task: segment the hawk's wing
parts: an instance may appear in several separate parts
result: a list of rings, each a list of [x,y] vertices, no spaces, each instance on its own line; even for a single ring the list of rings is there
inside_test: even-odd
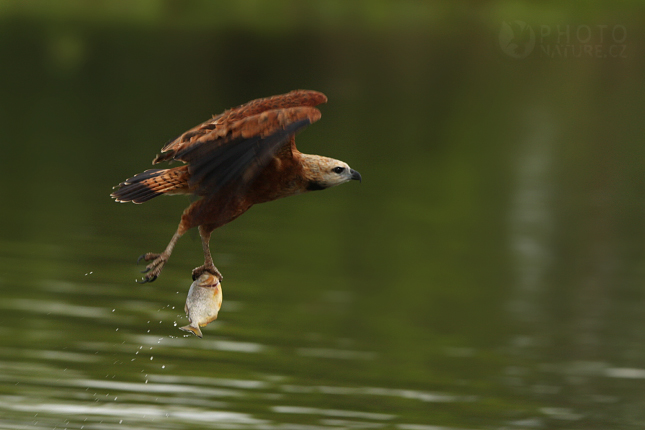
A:
[[[228,121],[207,132],[195,136],[186,144],[174,149],[173,159],[186,162],[190,173],[189,186],[197,195],[212,195],[224,186],[237,181],[240,186],[250,183],[280,149],[290,143],[294,134],[321,117],[318,109],[311,107],[292,107],[287,108],[268,110],[233,121]]]
[[[165,145],[162,149],[162,153],[153,160],[153,164],[174,159],[178,159],[177,154],[188,149],[203,137],[215,131],[226,129],[236,122],[249,117],[271,110],[298,107],[312,107],[327,101],[326,96],[319,92],[307,90],[296,90],[285,94],[254,100],[242,105],[228,110],[189,130]]]

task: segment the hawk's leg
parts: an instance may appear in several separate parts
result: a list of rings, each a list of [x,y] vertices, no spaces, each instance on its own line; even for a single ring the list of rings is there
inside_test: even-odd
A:
[[[140,281],[136,281],[140,283],[152,282],[156,280],[170,256],[177,241],[187,230],[182,222],[168,244],[165,250],[161,254],[151,253],[147,253],[140,256],[137,262],[141,261],[142,259],[146,261],[153,261],[141,272],[147,274]]]
[[[204,265],[201,266],[194,269],[192,273],[192,276],[194,280],[198,278],[204,271],[208,271],[217,277],[220,281],[224,278],[219,271],[214,265],[209,246],[210,238],[212,230],[208,229],[203,226],[200,226],[199,229],[200,236],[202,241],[202,245],[204,254]]]

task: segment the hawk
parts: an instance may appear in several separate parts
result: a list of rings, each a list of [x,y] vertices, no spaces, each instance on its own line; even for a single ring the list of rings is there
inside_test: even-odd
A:
[[[353,180],[361,180],[361,175],[342,161],[322,156],[301,153],[296,147],[295,134],[320,119],[321,113],[315,106],[327,102],[327,97],[318,91],[297,90],[284,94],[255,100],[223,112],[187,131],[165,145],[152,164],[168,161],[178,161],[184,163],[178,167],[146,170],[119,184],[111,195],[117,202],[143,203],[157,196],[178,194],[193,195],[199,198],[184,210],[178,228],[163,252],[142,254],[138,259],[148,261],[141,283],[152,282],[157,279],[170,256],[177,241],[191,228],[198,227],[204,255],[204,264],[194,269],[192,275],[195,280],[206,270],[222,280],[222,275],[214,265],[209,246],[211,234],[214,230],[234,220],[254,205],[306,192],[326,189]]]

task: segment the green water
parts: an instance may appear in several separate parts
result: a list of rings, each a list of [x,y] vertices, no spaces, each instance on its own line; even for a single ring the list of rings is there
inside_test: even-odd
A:
[[[67,1],[69,8],[0,2],[0,129],[3,166],[0,217],[0,427],[10,429],[201,429],[582,429],[641,428],[645,425],[644,190],[643,112],[645,107],[645,65],[640,47],[645,43],[637,5],[579,13],[563,7],[462,3],[378,2],[352,7],[333,2],[319,10],[310,3],[276,2],[279,11],[246,15],[231,3],[221,11],[200,2],[134,2],[129,9],[104,4],[95,11]],[[163,250],[190,200],[185,197],[161,197],[142,205],[116,204],[108,197],[112,186],[145,169],[167,140],[230,106],[298,88],[318,89],[330,97],[320,120],[297,137],[300,150],[342,159],[362,173],[363,182],[260,205],[214,233],[211,244],[216,265],[224,273],[224,301],[218,320],[203,329],[204,339],[188,336],[177,328],[187,322],[183,309],[192,269],[203,261],[197,232],[183,236],[158,281],[138,286],[137,255]],[[503,22],[528,21],[538,41],[531,55],[517,60],[504,51],[499,38]],[[586,25],[605,56],[545,55],[565,43],[557,40],[558,24],[584,33]],[[624,26],[627,36],[600,38],[597,25]],[[573,36],[573,50],[586,46]]]

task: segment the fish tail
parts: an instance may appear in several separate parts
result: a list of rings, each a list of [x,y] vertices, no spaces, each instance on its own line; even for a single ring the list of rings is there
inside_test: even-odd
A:
[[[191,332],[195,335],[200,338],[203,338],[203,335],[199,327],[199,326],[188,325],[186,326],[180,327],[180,330]]]

